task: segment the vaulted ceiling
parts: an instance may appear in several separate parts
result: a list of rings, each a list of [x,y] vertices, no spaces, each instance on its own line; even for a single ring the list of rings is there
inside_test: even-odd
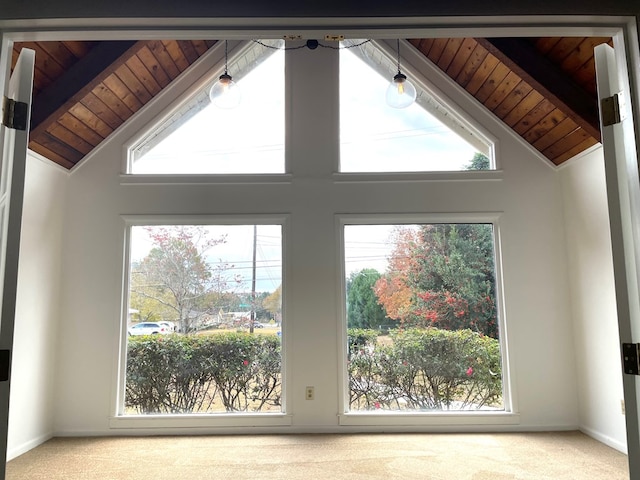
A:
[[[462,38],[410,39],[411,44],[556,166],[600,142],[593,50],[597,44],[612,42],[609,38],[560,37],[554,38]],[[129,118],[214,45],[215,41],[150,40],[150,41],[66,42],[24,42],[14,44],[13,56],[14,64],[22,47],[36,50],[33,109],[29,148],[68,169],[72,168]]]

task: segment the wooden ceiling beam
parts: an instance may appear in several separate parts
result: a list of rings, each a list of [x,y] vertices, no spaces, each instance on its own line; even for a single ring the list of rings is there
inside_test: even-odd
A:
[[[536,51],[535,46],[525,39],[519,38],[477,38],[478,43],[485,48],[542,95],[550,101],[566,115],[573,120],[595,139],[600,141],[599,117],[597,103],[597,99],[571,80],[560,68]]]
[[[84,57],[70,67],[51,84],[40,92],[34,100],[33,105],[31,131],[39,131],[45,129],[48,123],[56,120],[60,113],[64,113],[69,102],[81,97],[94,88],[129,57],[127,53],[139,43],[135,41],[107,41],[101,42]]]

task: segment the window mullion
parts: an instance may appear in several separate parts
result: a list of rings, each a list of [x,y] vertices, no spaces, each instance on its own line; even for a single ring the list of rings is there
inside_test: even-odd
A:
[[[328,177],[337,170],[339,143],[338,50],[319,48],[314,50],[287,50],[286,55],[286,123],[287,127],[286,144],[287,172],[291,172],[297,177]]]

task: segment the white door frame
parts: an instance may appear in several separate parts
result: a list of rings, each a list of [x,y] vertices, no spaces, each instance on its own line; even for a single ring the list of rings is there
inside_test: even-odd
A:
[[[621,68],[627,70],[632,94],[631,107],[635,118],[640,120],[640,56],[636,18],[631,16],[599,17],[585,16],[493,16],[489,17],[383,18],[355,18],[317,19],[309,18],[273,19],[239,18],[218,19],[208,18],[126,19],[0,20],[0,92],[6,92],[12,43],[16,41],[159,39],[171,38],[180,39],[214,39],[279,38],[283,35],[300,35],[304,38],[323,38],[327,34],[341,34],[348,37],[405,38],[444,37],[498,37],[565,36],[612,36]],[[640,147],[640,126],[636,123],[634,130],[636,145]]]
[[[15,320],[17,286],[25,177],[28,142],[29,124],[31,113],[35,51],[28,49],[22,49],[7,93],[7,97],[27,107],[23,126],[0,126],[0,138],[2,138],[2,168],[0,174],[0,247],[0,300],[2,323],[0,327],[0,349],[5,356],[2,374],[4,378],[0,379],[0,436],[0,451],[6,456],[8,436],[9,408]],[[0,478],[4,480],[6,464],[0,461]]]
[[[610,226],[620,342],[631,343],[640,336],[640,300],[638,296],[638,279],[640,255],[638,248],[640,244],[640,190],[637,160],[635,153],[635,145],[630,138],[633,127],[633,117],[629,113],[624,99],[629,96],[629,89],[626,81],[619,78],[619,72],[615,50],[607,45],[598,45],[595,49],[595,57],[598,97],[600,103],[603,99],[620,98],[620,119],[608,125],[604,118],[605,114],[600,111],[602,137]],[[627,438],[627,448],[629,452],[640,452],[638,401],[638,389],[640,385],[636,376],[624,373],[623,378],[624,399],[627,413],[625,417]],[[636,455],[629,455],[629,465],[631,478],[637,478],[640,473],[640,458]]]

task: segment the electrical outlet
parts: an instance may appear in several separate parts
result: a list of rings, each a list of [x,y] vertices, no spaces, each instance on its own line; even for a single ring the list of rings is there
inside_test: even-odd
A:
[[[314,387],[312,386],[307,386],[305,390],[305,396],[306,400],[314,400]]]
[[[625,403],[624,399],[621,399],[620,403],[621,405],[621,411],[622,415],[625,415],[626,413],[625,407]]]

